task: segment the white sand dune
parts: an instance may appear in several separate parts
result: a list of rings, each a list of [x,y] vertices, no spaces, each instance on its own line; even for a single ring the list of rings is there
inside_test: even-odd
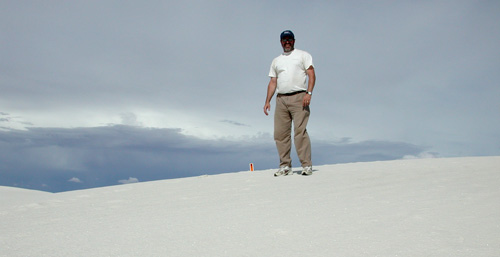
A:
[[[244,172],[131,184],[53,194],[5,187],[0,187],[0,256],[287,256],[467,256],[500,256],[500,157],[472,157],[466,158],[424,159],[317,166],[313,175],[308,177],[297,175],[274,178],[271,170]]]

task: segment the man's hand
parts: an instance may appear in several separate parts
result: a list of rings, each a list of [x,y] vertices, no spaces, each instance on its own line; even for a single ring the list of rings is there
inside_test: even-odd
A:
[[[270,103],[269,102],[266,102],[265,106],[264,104],[264,112],[266,116],[268,115],[268,111],[270,111],[271,107]]]
[[[303,107],[306,107],[310,105],[311,97],[311,95],[307,94],[306,93],[303,99]]]
[[[265,115],[268,115],[268,111],[270,111],[271,107],[271,106],[270,102],[276,90],[277,84],[277,78],[275,77],[271,77],[268,86],[267,95],[264,107],[264,111]]]

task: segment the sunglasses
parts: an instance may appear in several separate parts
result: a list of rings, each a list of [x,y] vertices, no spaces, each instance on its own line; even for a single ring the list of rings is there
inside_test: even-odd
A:
[[[286,43],[287,42],[291,42],[295,40],[290,38],[284,38],[286,39],[282,39],[281,41]]]

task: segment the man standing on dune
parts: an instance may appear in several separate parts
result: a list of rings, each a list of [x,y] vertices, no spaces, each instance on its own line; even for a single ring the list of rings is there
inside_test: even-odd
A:
[[[316,79],[312,57],[309,53],[294,48],[295,38],[293,32],[289,30],[286,30],[281,33],[280,38],[281,45],[283,49],[283,53],[272,61],[269,74],[270,80],[267,91],[267,95],[264,107],[264,112],[267,116],[271,108],[270,102],[275,92],[277,92],[275,113],[274,120],[274,137],[280,160],[280,168],[273,176],[279,176],[293,174],[290,155],[291,149],[291,131],[293,122],[294,136],[294,142],[298,156],[302,166],[302,175],[312,175],[311,146],[309,137],[306,128],[310,113],[310,108],[309,108]]]

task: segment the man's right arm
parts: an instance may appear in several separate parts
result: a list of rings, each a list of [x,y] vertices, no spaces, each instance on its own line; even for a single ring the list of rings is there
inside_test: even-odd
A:
[[[266,101],[264,107],[264,111],[265,115],[268,115],[268,110],[269,112],[271,108],[270,108],[271,106],[270,102],[276,90],[277,84],[277,78],[275,77],[271,77],[271,78],[268,85]]]

